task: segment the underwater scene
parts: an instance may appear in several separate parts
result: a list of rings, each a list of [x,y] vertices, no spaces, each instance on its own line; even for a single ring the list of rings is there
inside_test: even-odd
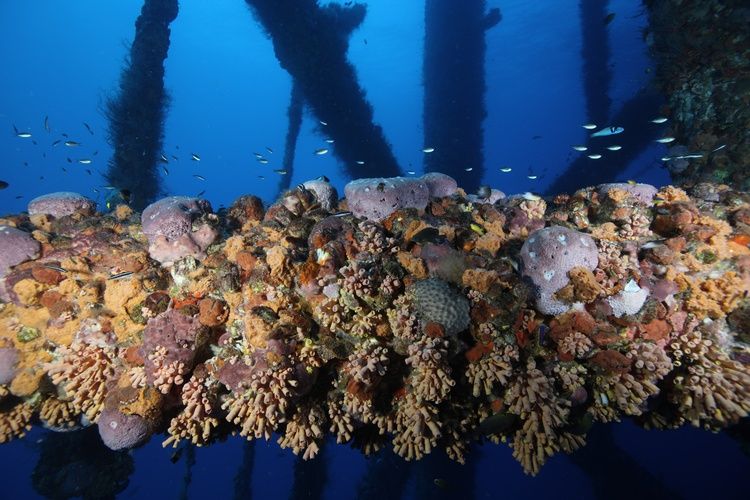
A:
[[[750,495],[750,4],[745,0],[157,0],[4,2],[0,1],[0,316],[0,498],[468,499],[501,498],[612,499],[745,499]]]

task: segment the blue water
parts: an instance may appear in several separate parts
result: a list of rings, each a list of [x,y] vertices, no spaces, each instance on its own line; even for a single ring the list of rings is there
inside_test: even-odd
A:
[[[0,213],[23,212],[29,199],[51,191],[72,190],[104,202],[105,170],[113,151],[107,141],[104,102],[114,95],[142,2],[89,0],[16,2],[0,1],[0,179],[10,184],[0,195]],[[273,46],[242,0],[183,0],[172,30],[165,82],[171,99],[164,130],[164,153],[179,156],[163,177],[165,194],[194,195],[203,191],[214,207],[227,206],[241,194],[254,193],[268,203],[276,196],[286,129],[291,79],[274,55]],[[588,458],[553,457],[537,478],[525,477],[506,446],[486,445],[474,451],[467,466],[426,463],[407,468],[386,455],[367,459],[349,448],[328,444],[323,454],[323,471],[315,482],[325,498],[355,498],[367,471],[383,464],[386,479],[403,472],[406,498],[463,497],[472,491],[477,498],[503,497],[618,498],[637,469],[664,493],[686,498],[746,498],[750,460],[728,436],[690,429],[649,433],[627,422],[612,428],[611,441],[592,436]],[[569,145],[584,143],[588,132],[580,126],[588,121],[583,84],[582,39],[578,1],[488,1],[488,7],[500,7],[504,19],[486,33],[486,117],[484,124],[485,183],[509,193],[528,191],[545,193],[552,182],[578,156]],[[380,0],[368,2],[366,20],[350,37],[348,57],[401,168],[423,173],[423,61],[424,1]],[[612,80],[605,92],[611,100],[611,115],[638,91],[650,86],[653,66],[639,32],[648,21],[639,2],[612,0],[607,9],[618,14],[608,28]],[[186,456],[172,463],[172,450],[162,450],[158,438],[131,453],[135,468],[121,498],[178,498],[184,493]],[[197,451],[187,497],[232,497],[243,452],[243,439],[236,438]],[[30,498],[37,495],[30,480],[46,433],[36,429],[24,439],[0,446],[0,498]],[[272,443],[257,442],[249,491],[256,498],[288,498],[294,485],[294,456]],[[291,186],[325,173],[341,191],[348,178],[335,154],[318,156],[312,152],[326,145],[316,115],[304,113]],[[661,185],[669,182],[668,174],[658,166],[665,147],[645,148],[627,168],[615,173],[610,180],[631,179]],[[76,149],[50,145],[64,133],[83,144]],[[13,127],[32,132],[35,143],[14,136]],[[252,152],[262,152],[270,161],[267,166],[257,163]],[[645,110],[643,126],[660,111]],[[188,161],[190,153],[200,154],[201,163]],[[48,115],[51,133],[43,131],[44,117]],[[75,162],[84,157],[94,160],[90,166]],[[500,173],[500,166],[512,167],[512,173]],[[606,158],[590,168],[605,168]]]

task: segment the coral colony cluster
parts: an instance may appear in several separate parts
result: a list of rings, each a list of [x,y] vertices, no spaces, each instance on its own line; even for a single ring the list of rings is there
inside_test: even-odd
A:
[[[124,204],[104,215],[82,196],[58,192],[30,202],[28,213],[0,218],[0,439],[1,443],[23,435],[34,423],[58,431],[96,424],[104,443],[115,450],[138,446],[156,433],[166,432],[165,446],[187,441],[202,446],[237,432],[248,439],[277,437],[279,444],[308,459],[315,456],[328,433],[370,455],[388,444],[407,461],[440,449],[461,463],[472,441],[507,442],[526,472],[536,474],[550,455],[579,449],[592,422],[612,422],[628,417],[647,428],[672,428],[688,424],[715,431],[739,421],[750,409],[750,195],[721,185],[699,184],[689,191],[630,183],[602,185],[546,200],[531,194],[508,196],[486,189],[487,198],[464,193],[450,177],[433,173],[421,178],[360,179],[347,184],[343,201],[325,180],[311,181],[289,191],[267,209],[255,196],[243,196],[229,209],[215,214],[206,200],[172,196],[148,206],[140,216]]]

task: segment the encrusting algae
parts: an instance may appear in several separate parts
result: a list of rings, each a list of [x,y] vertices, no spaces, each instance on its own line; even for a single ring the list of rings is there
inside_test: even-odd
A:
[[[6,253],[0,280],[0,443],[20,437],[35,423],[56,431],[97,424],[104,443],[114,449],[137,447],[155,433],[166,432],[165,446],[187,441],[202,447],[235,432],[249,439],[278,437],[279,444],[306,459],[315,457],[328,432],[370,455],[388,444],[407,461],[441,449],[460,463],[473,441],[507,442],[526,472],[535,475],[550,456],[583,447],[588,421],[614,422],[629,417],[648,428],[673,428],[687,423],[716,431],[738,421],[750,412],[750,360],[747,334],[750,280],[750,196],[723,186],[711,202],[672,186],[660,189],[638,184],[608,184],[545,200],[534,196],[513,196],[492,202],[465,195],[449,177],[432,173],[428,184],[419,179],[362,179],[346,188],[356,203],[322,201],[302,184],[265,210],[257,197],[243,196],[221,217],[203,199],[171,197],[146,209],[141,217],[122,205],[109,214],[88,213],[19,215],[2,218],[0,253]],[[380,184],[388,185],[388,200],[378,198]]]

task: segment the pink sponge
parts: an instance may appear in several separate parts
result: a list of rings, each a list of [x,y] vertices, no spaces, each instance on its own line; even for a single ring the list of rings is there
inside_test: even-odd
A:
[[[58,218],[69,215],[79,211],[83,212],[87,214],[92,214],[96,208],[96,203],[83,195],[73,192],[55,192],[35,198],[28,203],[28,211],[30,215],[44,214]]]
[[[9,292],[5,282],[5,277],[10,268],[31,259],[39,257],[40,245],[29,233],[10,226],[0,225],[0,302],[8,302],[10,298]]]
[[[567,311],[570,305],[553,298],[554,294],[569,283],[568,271],[576,267],[584,267],[593,271],[598,264],[598,252],[595,242],[589,235],[570,229],[558,226],[553,226],[538,230],[531,234],[522,247],[520,252],[523,276],[531,281],[536,291],[536,309],[544,314],[553,315],[561,314]]]
[[[218,235],[218,231],[210,224],[206,223],[206,216],[213,213],[211,207],[207,201],[195,198],[174,196],[162,199],[148,206],[143,212],[141,217],[143,230],[149,241],[149,253],[151,257],[165,265],[171,265],[177,260],[189,256],[199,259],[205,258],[205,251],[214,242]]]

